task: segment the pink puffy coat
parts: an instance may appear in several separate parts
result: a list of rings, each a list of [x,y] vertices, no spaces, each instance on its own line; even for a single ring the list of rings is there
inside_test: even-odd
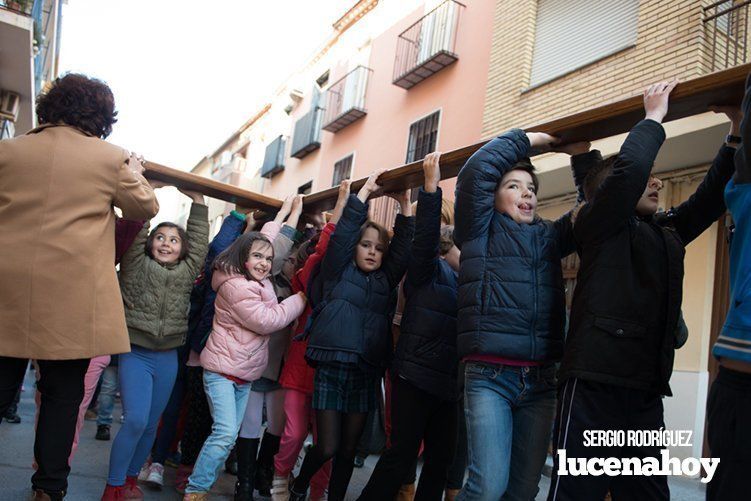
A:
[[[258,380],[265,369],[268,361],[268,336],[292,323],[300,316],[305,306],[305,301],[300,295],[295,294],[279,303],[272,284],[269,279],[260,282],[249,280],[242,274],[229,274],[215,269],[212,279],[212,287],[217,293],[212,331],[200,356],[201,366],[207,370],[249,381]],[[262,231],[272,242],[279,231],[279,226],[272,222],[264,225]]]

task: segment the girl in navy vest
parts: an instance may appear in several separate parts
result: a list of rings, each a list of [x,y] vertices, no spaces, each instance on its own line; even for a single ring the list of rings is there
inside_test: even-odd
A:
[[[380,190],[376,180],[384,170],[380,170],[371,175],[356,197],[351,195],[331,240],[319,272],[309,287],[315,309],[309,330],[310,336],[306,357],[316,368],[312,406],[316,413],[317,443],[306,456],[298,477],[290,488],[290,500],[304,499],[311,478],[326,461],[336,455],[329,485],[329,501],[343,500],[353,469],[357,445],[364,428],[368,412],[376,406],[376,385],[392,351],[391,335],[389,328],[395,303],[396,289],[406,270],[414,227],[408,191],[391,196],[400,204],[401,214],[397,215],[393,239],[389,242],[387,230],[368,220],[368,197]]]

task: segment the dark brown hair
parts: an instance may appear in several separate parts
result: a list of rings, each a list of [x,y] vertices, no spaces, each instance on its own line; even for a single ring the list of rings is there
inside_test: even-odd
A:
[[[213,268],[218,269],[229,274],[234,273],[244,275],[247,280],[254,280],[246,266],[253,243],[257,241],[266,243],[272,250],[273,256],[273,246],[267,237],[259,232],[251,231],[240,236],[226,249],[217,256],[213,263]]]
[[[174,223],[170,222],[161,223],[151,230],[145,243],[145,253],[154,260],[153,249],[153,243],[156,236],[156,232],[161,228],[175,228],[177,231],[182,245],[180,254],[177,260],[182,261],[190,253],[190,245],[188,240],[186,231],[182,228]]]
[[[379,224],[371,220],[369,220],[362,225],[358,242],[363,238],[365,231],[369,228],[375,229],[378,233],[380,241],[384,248],[384,259],[388,251],[388,247],[390,243],[390,238],[388,230]]]
[[[529,158],[523,158],[511,167],[507,173],[507,174],[515,170],[520,170],[526,172],[531,176],[536,193],[539,192],[539,179],[535,171],[535,168],[531,162]],[[499,181],[499,184],[496,188],[496,190],[501,183]]]
[[[108,85],[101,81],[82,74],[69,73],[54,80],[38,97],[36,101],[36,112],[39,124],[54,123],[63,123],[77,128],[96,137],[104,139],[112,133],[112,126],[116,121],[117,112],[115,108],[114,96]]]
[[[590,201],[603,181],[612,173],[613,168],[617,155],[611,155],[611,156],[597,162],[591,167],[587,173],[583,182],[583,188],[586,201]]]

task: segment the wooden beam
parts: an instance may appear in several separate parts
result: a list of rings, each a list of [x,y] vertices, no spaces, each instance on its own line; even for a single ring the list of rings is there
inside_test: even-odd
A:
[[[638,95],[582,112],[535,125],[521,127],[526,130],[545,132],[558,136],[566,143],[584,140],[592,141],[626,132],[644,116],[642,95]],[[711,105],[740,104],[744,93],[746,76],[751,70],[751,63],[749,63],[680,83],[671,93],[670,106],[666,121],[674,120],[702,113]],[[281,205],[281,200],[259,194],[230,185],[147,161],[145,177],[162,181],[179,187],[202,192],[208,196],[249,207],[275,212]],[[381,176],[380,181],[385,191],[396,191],[420,186],[423,182],[422,162],[418,161],[389,170]],[[487,142],[483,141],[441,154],[441,179],[454,178],[468,158]],[[315,212],[333,208],[337,195],[337,186],[305,196],[304,203],[306,211]],[[352,190],[356,192],[366,182],[365,178],[353,181]]]
[[[535,125],[520,127],[525,130],[545,132],[561,137],[563,143],[569,143],[584,140],[590,141],[609,137],[626,132],[644,116],[642,94],[572,115]],[[750,63],[679,83],[671,94],[669,111],[664,121],[674,120],[706,112],[709,105],[740,104],[744,95],[746,77],[751,70]],[[394,191],[421,186],[423,182],[422,161],[418,161],[389,170],[381,176],[380,181],[385,191]],[[484,141],[441,154],[441,179],[454,178],[468,158],[488,141]],[[306,210],[317,211],[332,209],[337,196],[337,187],[305,196],[304,206]],[[353,182],[352,191],[358,190],[367,179],[363,178]]]
[[[149,179],[165,182],[176,187],[200,192],[207,196],[233,203],[246,207],[272,212],[277,210],[283,204],[280,200],[211,179],[151,162],[146,161],[144,176]]]

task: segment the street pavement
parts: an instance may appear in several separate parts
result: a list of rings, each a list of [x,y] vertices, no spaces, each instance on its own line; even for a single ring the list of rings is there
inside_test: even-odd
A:
[[[19,407],[19,414],[23,421],[19,424],[11,424],[4,422],[0,425],[0,490],[0,501],[27,501],[30,497],[30,478],[32,474],[34,420],[33,371],[27,376]],[[105,485],[111,441],[107,442],[95,440],[96,422],[86,420],[81,435],[79,449],[72,463],[67,500],[76,501],[95,501],[99,499]],[[705,499],[704,490],[698,480],[671,477],[670,486],[673,500],[684,501],[699,501]],[[363,468],[355,469],[346,500],[355,500],[369,478],[378,457],[370,455]],[[167,468],[165,472],[165,488],[161,491],[153,491],[143,487],[146,500],[180,500],[181,496],[172,488],[175,469]],[[234,478],[224,472],[212,491],[211,500],[232,500]],[[549,485],[549,478],[543,475],[536,501],[545,501]],[[118,402],[114,415],[115,419],[112,429],[113,438],[119,428],[120,407]],[[256,496],[257,501],[269,499]]]

